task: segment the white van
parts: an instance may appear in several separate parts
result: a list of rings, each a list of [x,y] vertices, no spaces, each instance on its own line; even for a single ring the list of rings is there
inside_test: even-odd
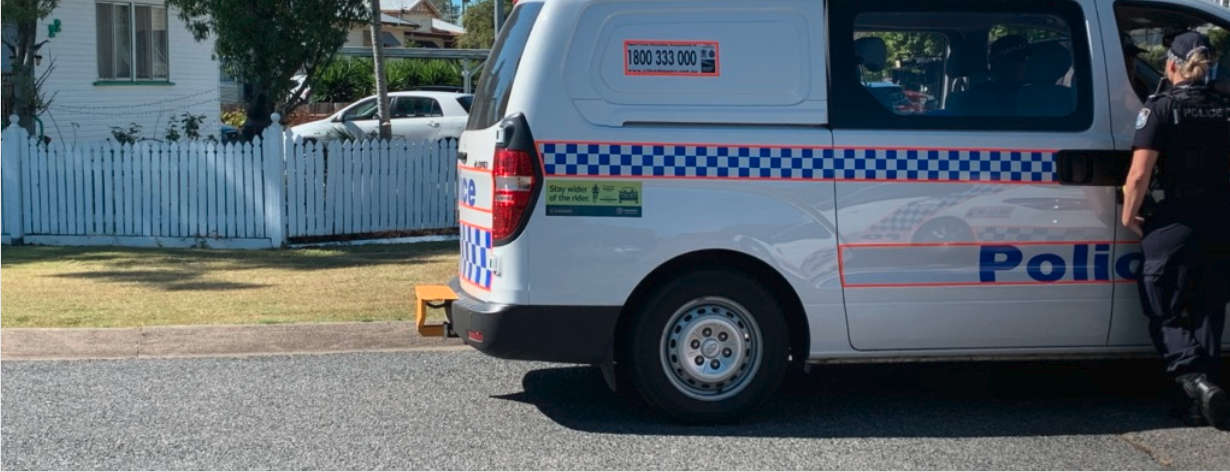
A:
[[[1172,33],[1196,28],[1218,37],[1230,29],[1230,11],[1208,2],[1187,0],[521,0],[515,7],[490,55],[459,149],[461,260],[449,325],[468,344],[494,357],[600,365],[611,387],[632,391],[662,413],[687,421],[722,421],[742,416],[771,396],[789,368],[809,363],[1093,357],[1153,354],[1133,277],[1142,257],[1135,237],[1118,224],[1116,182],[1126,170],[1136,115],[1144,98],[1128,78],[1128,61],[1150,91],[1158,86],[1157,56]],[[1135,58],[1123,53],[1127,41],[1150,52]]]

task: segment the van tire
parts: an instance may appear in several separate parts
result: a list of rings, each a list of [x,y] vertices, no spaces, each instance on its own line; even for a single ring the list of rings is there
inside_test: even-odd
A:
[[[685,423],[720,423],[733,421],[753,413],[777,392],[789,367],[789,342],[783,309],[772,293],[755,280],[742,273],[710,269],[690,273],[676,278],[649,297],[634,322],[625,352],[630,383],[647,405],[658,412]]]

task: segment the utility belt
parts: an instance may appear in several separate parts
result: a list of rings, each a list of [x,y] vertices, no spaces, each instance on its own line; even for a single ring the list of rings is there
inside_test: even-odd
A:
[[[1230,206],[1230,189],[1224,190],[1200,189],[1189,189],[1181,191],[1166,191],[1163,199],[1157,201],[1151,193],[1147,193],[1139,213],[1141,217],[1148,219],[1152,218],[1163,208],[1167,208],[1167,213],[1193,211],[1211,211],[1218,212],[1219,206]]]
[[[1180,206],[1206,207],[1215,206],[1219,201],[1230,206],[1230,187],[1222,189],[1207,188],[1165,189],[1163,198],[1159,200],[1154,195],[1153,188],[1146,192],[1138,215],[1144,218],[1148,219],[1155,215],[1162,206],[1173,208]]]

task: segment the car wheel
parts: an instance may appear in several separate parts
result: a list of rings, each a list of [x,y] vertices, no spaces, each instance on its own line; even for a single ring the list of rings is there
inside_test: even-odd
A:
[[[654,410],[686,423],[715,423],[736,420],[753,412],[777,391],[789,366],[789,344],[783,310],[775,297],[755,280],[740,273],[706,269],[679,277],[649,298],[635,322],[628,347],[627,368],[639,397]]]

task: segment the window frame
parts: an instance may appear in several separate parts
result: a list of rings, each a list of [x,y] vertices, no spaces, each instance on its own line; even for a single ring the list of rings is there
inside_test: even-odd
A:
[[[339,116],[339,121],[345,122],[354,121],[374,120],[378,111],[378,106],[376,103],[377,98],[373,97],[369,97],[358,101],[344,111]],[[372,108],[368,110],[363,114],[358,114],[357,111],[371,105]]]
[[[1114,24],[1117,37],[1123,37],[1127,32],[1122,29],[1122,10],[1130,8],[1172,12],[1194,18],[1205,23],[1230,32],[1230,23],[1213,13],[1189,6],[1146,0],[1120,0],[1113,3]],[[1226,75],[1230,70],[1230,51],[1218,51],[1220,57],[1216,57],[1214,63],[1218,73],[1222,78],[1213,77],[1213,80],[1226,80]],[[1161,78],[1165,79],[1165,73],[1155,68],[1141,57],[1135,57],[1138,71],[1142,65]],[[1143,103],[1148,97],[1139,97]]]
[[[395,113],[391,118],[398,119],[431,118],[438,118],[445,117],[442,106],[437,98],[426,96],[399,96],[394,98],[391,104],[391,108],[398,110],[402,101],[413,103],[419,101],[430,101],[431,105],[429,109],[429,113],[421,116],[417,115],[406,115],[398,116]],[[431,113],[439,113],[437,114],[429,114]]]
[[[96,47],[101,47],[102,41],[100,37],[98,6],[107,5],[112,9],[111,16],[114,22],[116,5],[127,7],[128,23],[128,44],[129,60],[127,77],[121,77],[116,73],[118,69],[115,57],[117,51],[116,36],[113,29],[110,36],[112,59],[112,77],[104,77],[101,68],[101,57],[96,49],[96,78],[95,85],[171,85],[171,74],[170,19],[168,6],[164,4],[148,2],[116,1],[94,1],[95,7]],[[137,10],[140,6],[151,10],[151,24],[150,31],[152,36],[155,12],[161,10],[166,33],[165,51],[166,55],[166,74],[162,77],[155,77],[154,72],[156,68],[154,48],[151,37],[147,60],[151,71],[149,78],[139,78],[138,56],[143,53],[137,45],[138,27]]]
[[[857,0],[830,0],[829,49],[830,91],[830,122],[833,128],[883,130],[981,131],[1054,131],[1077,132],[1089,130],[1094,122],[1094,94],[1090,40],[1086,26],[1088,21],[1080,4],[1070,0],[1047,0],[1027,3],[1002,0],[941,0],[922,2],[895,0],[880,2],[864,2]],[[1041,14],[1058,16],[1067,23],[1071,37],[1074,73],[1072,83],[1078,97],[1074,109],[1069,115],[1054,117],[1008,116],[900,115],[884,107],[853,74],[841,74],[834,71],[857,70],[854,48],[855,22],[859,15],[867,13],[939,13],[943,12]],[[950,49],[955,45],[949,36],[948,41]]]

